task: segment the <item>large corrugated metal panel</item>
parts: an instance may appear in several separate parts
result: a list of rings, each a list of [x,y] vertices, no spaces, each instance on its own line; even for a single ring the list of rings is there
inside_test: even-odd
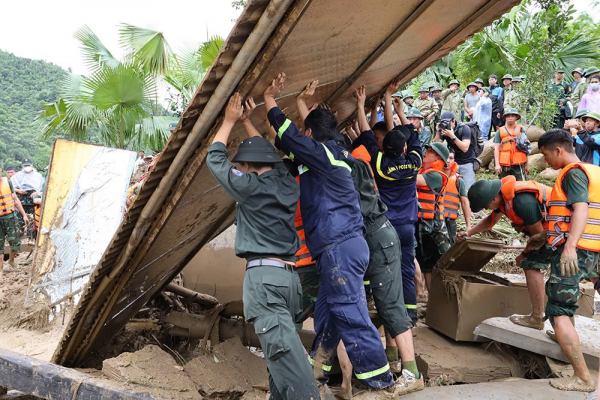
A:
[[[350,0],[261,0],[250,2],[233,29],[217,59],[184,114],[177,129],[133,206],[127,220],[121,227],[99,265],[54,357],[55,362],[65,365],[79,365],[90,352],[102,345],[147,301],[162,289],[202,246],[232,223],[235,205],[217,184],[205,165],[206,151],[220,120],[223,107],[233,91],[238,91],[244,96],[252,95],[259,100],[262,92],[279,71],[287,72],[288,80],[279,102],[293,119],[297,115],[294,98],[310,80],[320,79],[314,102],[327,101],[343,122],[356,112],[351,92],[362,84],[367,84],[369,97],[381,93],[395,77],[405,83],[519,2],[515,0],[432,0],[419,1],[373,0],[368,1]],[[241,127],[236,127],[229,149],[233,153],[244,136]],[[253,116],[253,122],[263,131],[264,108],[260,107]]]

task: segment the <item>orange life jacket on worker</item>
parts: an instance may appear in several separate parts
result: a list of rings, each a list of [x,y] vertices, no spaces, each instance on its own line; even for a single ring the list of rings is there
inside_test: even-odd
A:
[[[301,216],[300,207],[300,203],[298,200],[297,208],[295,216],[295,225],[297,233],[301,241],[301,245],[300,249],[296,252],[296,268],[298,268],[316,264],[316,261],[312,259],[312,257],[306,245],[304,228],[303,221]],[[296,176],[296,180],[300,185],[300,176]]]
[[[8,179],[8,178],[2,176],[0,183],[0,216],[2,216],[10,214],[16,210],[15,203]]]
[[[369,168],[370,173],[373,180],[375,190],[377,193],[378,189],[377,184],[374,178],[374,173],[371,167],[370,163],[372,158],[368,151],[364,145],[360,145],[355,149],[351,152],[351,154],[353,158],[361,160],[365,162]]]
[[[530,193],[534,195],[536,199],[540,204],[544,219],[542,220],[543,228],[548,230],[548,222],[546,218],[548,213],[549,205],[549,200],[552,192],[552,188],[533,181],[518,181],[517,183],[515,176],[507,176],[500,181],[502,181],[501,194],[503,198],[503,204],[500,205],[499,210],[512,222],[517,225],[524,225],[524,221],[518,216],[514,210],[513,203],[516,194],[523,193]]]
[[[425,170],[421,169],[419,174],[423,175],[433,171],[439,172],[442,177],[442,186],[439,192],[434,191],[428,185],[421,186],[417,185],[417,194],[419,205],[419,209],[418,218],[428,220],[438,219],[443,220],[444,218],[444,192],[448,183],[448,177],[441,171],[444,165],[444,161],[438,160]]]
[[[563,180],[567,172],[575,168],[579,168],[584,171],[588,179],[588,189],[589,207],[587,223],[583,233],[577,244],[577,248],[596,252],[600,252],[600,167],[586,163],[572,163],[561,170],[555,182],[549,204],[550,205],[549,214],[547,218],[549,222],[548,233],[548,244],[555,248],[565,242],[569,235],[571,223],[572,210],[566,206],[567,196],[562,187]]]
[[[34,215],[35,225],[36,230],[39,230],[39,226],[41,214],[41,204],[36,204],[35,207],[35,211]]]
[[[506,166],[521,165],[527,163],[527,154],[521,151],[516,148],[516,141],[520,134],[522,128],[520,125],[516,125],[513,133],[511,134],[505,126],[500,128],[499,130],[501,142],[499,157],[500,158],[499,163],[502,166]]]
[[[456,171],[458,170],[458,166],[455,162],[449,175],[448,182],[444,194],[444,217],[452,220],[456,220],[458,216],[458,212],[460,204],[460,195],[459,180],[458,180],[461,176]]]

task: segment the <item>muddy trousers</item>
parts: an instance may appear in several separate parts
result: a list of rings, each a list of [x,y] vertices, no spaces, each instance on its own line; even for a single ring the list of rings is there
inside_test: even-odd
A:
[[[276,400],[319,399],[319,391],[309,363],[294,324],[295,316],[301,312],[302,302],[302,293],[300,281],[296,272],[291,272],[280,268],[264,266],[247,269],[244,281],[243,294],[244,314],[247,322],[253,322],[255,331],[261,344],[268,369],[271,398]]]
[[[365,239],[368,245],[370,254],[369,264],[365,276],[365,281],[369,282],[378,315],[383,322],[384,327],[393,338],[405,332],[413,326],[412,321],[407,312],[402,291],[401,257],[399,239],[396,231],[388,220],[384,225],[376,231],[366,235]]]
[[[414,326],[417,321],[417,298],[415,282],[414,282],[416,271],[414,260],[415,256],[415,228],[414,224],[395,224],[394,226],[400,240],[401,252],[401,261],[402,281],[404,302]]]
[[[315,309],[315,327],[316,335],[311,356],[315,375],[321,383],[326,383],[328,374],[336,355],[336,349],[341,338],[345,346],[356,376],[366,386],[377,389],[392,386],[394,382],[380,336],[369,317],[363,281],[369,260],[369,249],[363,237],[357,236],[340,243],[329,246],[317,259],[317,268],[321,275],[321,284]]]

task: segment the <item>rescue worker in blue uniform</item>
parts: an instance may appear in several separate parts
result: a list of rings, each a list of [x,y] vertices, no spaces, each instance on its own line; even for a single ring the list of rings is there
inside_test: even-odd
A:
[[[276,134],[277,146],[283,149],[296,161],[302,164],[300,178],[301,191],[300,204],[305,230],[306,244],[313,258],[317,259],[317,268],[321,275],[321,284],[315,308],[315,328],[316,336],[311,354],[314,374],[321,383],[327,383],[327,373],[331,368],[330,361],[334,358],[340,338],[344,343],[356,377],[364,384],[373,389],[387,389],[395,392],[398,387],[394,382],[379,334],[369,319],[363,280],[369,261],[369,249],[364,238],[365,230],[360,208],[359,195],[355,190],[351,174],[354,159],[333,140],[336,134],[337,121],[331,112],[322,108],[314,109],[305,120],[305,135],[300,134],[297,128],[278,107],[275,98],[282,90],[285,76],[282,72],[265,91],[264,97],[268,120]]]
[[[415,283],[415,225],[417,221],[418,209],[416,186],[416,178],[422,163],[422,150],[418,129],[410,124],[404,113],[402,106],[394,102],[394,107],[403,125],[407,125],[411,133],[406,139],[406,150],[401,152],[398,156],[380,150],[371,131],[362,132],[355,144],[364,144],[371,156],[371,163],[381,199],[388,208],[387,217],[397,231],[401,245],[401,265],[404,303],[414,325],[417,321],[417,297]],[[393,84],[386,90],[384,104],[390,108],[384,115],[391,115],[391,95],[395,88]]]
[[[207,165],[224,190],[237,202],[237,228],[235,246],[236,255],[247,260],[243,291],[244,314],[246,321],[252,322],[262,347],[268,368],[271,399],[307,399],[318,400],[321,395],[294,324],[295,316],[301,312],[302,298],[300,281],[294,267],[295,254],[301,245],[294,226],[295,211],[300,193],[298,185],[281,161],[270,143],[258,135],[244,140],[233,160],[238,167],[228,161],[227,143],[231,130],[242,115],[241,97],[236,93],[230,100],[221,126],[208,150]]]

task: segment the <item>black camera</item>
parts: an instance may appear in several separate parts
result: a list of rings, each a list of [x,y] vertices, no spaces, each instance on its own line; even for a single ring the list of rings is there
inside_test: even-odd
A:
[[[438,129],[440,132],[444,130],[450,130],[451,128],[451,121],[443,120],[439,122]]]

